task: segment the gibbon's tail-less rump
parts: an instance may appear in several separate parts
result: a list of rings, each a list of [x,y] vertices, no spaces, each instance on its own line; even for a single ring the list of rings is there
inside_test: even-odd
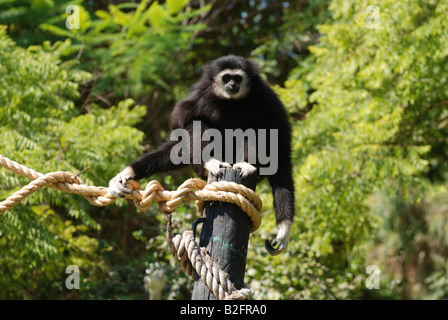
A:
[[[270,254],[277,254],[287,248],[294,212],[294,188],[292,176],[291,149],[291,128],[286,110],[274,92],[260,77],[258,67],[252,62],[241,57],[231,55],[219,58],[205,65],[200,79],[186,98],[175,105],[170,117],[171,137],[187,137],[182,146],[178,140],[171,140],[163,144],[155,151],[144,155],[132,163],[109,182],[110,192],[117,196],[124,196],[132,191],[126,188],[127,180],[145,178],[159,172],[174,170],[187,165],[191,165],[199,177],[206,178],[208,172],[217,175],[220,167],[232,167],[240,170],[241,176],[246,176],[256,170],[260,177],[267,177],[272,189],[277,224],[279,232],[271,244],[266,240],[266,248]]]

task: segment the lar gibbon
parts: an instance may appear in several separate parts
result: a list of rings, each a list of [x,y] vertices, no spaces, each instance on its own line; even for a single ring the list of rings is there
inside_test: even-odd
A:
[[[211,129],[217,130],[224,136],[227,129],[253,129],[255,133],[274,129],[277,134],[275,144],[277,164],[275,174],[263,175],[262,170],[263,165],[258,160],[248,165],[249,146],[245,145],[244,158],[239,161],[234,156],[229,159],[225,154],[231,151],[233,156],[235,152],[224,147],[220,158],[215,156],[204,163],[203,159],[198,163],[189,162],[199,177],[206,178],[209,171],[213,174],[219,174],[219,168],[228,167],[239,169],[242,176],[246,176],[256,169],[260,177],[267,176],[272,189],[277,225],[279,229],[277,236],[271,243],[266,241],[266,248],[270,254],[274,255],[279,253],[287,248],[294,212],[294,187],[292,175],[291,150],[291,128],[286,110],[274,92],[260,77],[258,67],[252,62],[241,57],[230,55],[216,59],[204,66],[202,76],[186,99],[177,103],[172,112],[170,119],[171,130],[184,129],[193,135],[193,125],[199,123],[202,132]],[[179,141],[168,141],[160,146],[156,151],[144,155],[131,164],[110,181],[109,189],[112,194],[122,197],[133,191],[126,187],[126,182],[130,179],[138,180],[160,172],[178,169],[186,164],[172,161],[171,157],[173,148]],[[201,149],[210,142],[201,140]],[[194,153],[192,149],[187,157],[193,158]],[[190,145],[195,145],[193,140]]]

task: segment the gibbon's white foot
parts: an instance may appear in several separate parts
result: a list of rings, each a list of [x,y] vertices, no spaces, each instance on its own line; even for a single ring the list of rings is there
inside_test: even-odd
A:
[[[249,163],[245,162],[238,162],[240,163],[236,163],[233,165],[233,169],[239,169],[240,171],[240,176],[244,179],[248,176],[255,172],[258,169]]]
[[[268,240],[265,241],[265,245],[266,249],[270,255],[277,255],[287,249],[288,244],[290,235],[290,231],[292,223],[293,222],[289,220],[285,220],[285,221],[280,222],[278,226],[279,230],[277,235],[276,238],[272,241],[272,245]],[[274,247],[277,246],[277,248]]]
[[[123,171],[118,174],[112,179],[110,180],[109,185],[109,192],[114,196],[122,198],[132,193],[133,191],[132,189],[126,188],[126,183],[135,176],[134,170],[129,166],[123,170]]]
[[[233,167],[228,163],[226,162],[222,162],[216,159],[213,158],[204,164],[204,168],[210,173],[215,176],[219,176],[221,175],[220,168],[229,168]]]

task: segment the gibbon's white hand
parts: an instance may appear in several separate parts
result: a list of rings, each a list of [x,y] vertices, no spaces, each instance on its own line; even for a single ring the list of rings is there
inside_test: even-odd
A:
[[[134,170],[130,167],[126,167],[123,171],[118,174],[112,179],[110,180],[109,185],[109,192],[114,196],[118,197],[123,198],[127,195],[131,194],[133,191],[132,189],[126,188],[126,183],[135,176]]]
[[[285,250],[287,249],[290,235],[290,231],[292,223],[292,222],[287,220],[282,222],[278,225],[279,230],[277,235],[276,238],[272,241],[272,245],[267,239],[265,242],[265,247],[269,254],[274,256],[279,254]],[[277,249],[275,246],[278,245]]]

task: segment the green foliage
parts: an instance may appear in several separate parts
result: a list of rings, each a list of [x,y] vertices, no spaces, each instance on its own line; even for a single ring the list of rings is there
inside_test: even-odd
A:
[[[7,0],[5,1],[0,1],[0,24],[8,25],[9,35],[20,45],[26,47],[30,45],[39,44],[45,41],[54,41],[60,39],[48,32],[41,32],[39,26],[45,23],[65,25],[65,14],[66,8],[70,5],[79,5],[83,0]]]
[[[360,257],[352,253],[366,246],[381,221],[377,216],[369,214],[369,195],[384,189],[390,196],[410,188],[423,192],[428,182],[425,178],[430,161],[441,165],[439,156],[430,154],[434,147],[446,147],[446,140],[439,140],[445,134],[439,130],[446,113],[447,90],[444,84],[446,73],[438,71],[448,69],[447,45],[444,36],[448,30],[445,2],[433,1],[424,4],[420,1],[408,1],[404,4],[393,1],[381,1],[378,5],[380,9],[380,29],[367,29],[368,1],[331,1],[333,20],[318,27],[322,35],[318,45],[310,47],[312,55],[293,71],[284,88],[278,88],[278,92],[290,110],[300,111],[312,104],[314,108],[307,114],[306,121],[295,124],[294,150],[297,163],[296,184],[299,205],[296,225],[303,245],[308,245],[307,252],[321,258],[321,262],[330,266],[333,274],[353,266]],[[409,231],[394,218],[394,230]],[[402,241],[412,241],[415,233]],[[356,272],[360,274],[364,271],[360,264]],[[422,220],[422,216],[416,216],[416,223]],[[416,201],[420,201],[425,197],[419,196]],[[303,247],[296,252],[303,253]]]
[[[61,64],[57,53],[69,43],[57,43],[53,45],[35,46],[25,49],[18,47],[6,36],[4,26],[0,31],[0,76],[4,81],[0,89],[0,134],[2,138],[0,153],[41,172],[47,172],[60,170],[78,172],[88,166],[94,169],[82,174],[87,183],[105,183],[122,165],[141,152],[142,133],[132,127],[144,113],[144,107],[132,107],[133,101],[127,100],[108,110],[93,108],[89,114],[81,115],[72,100],[79,97],[78,87],[80,82],[89,80],[90,73],[68,69]],[[47,289],[54,288],[63,291],[65,267],[74,263],[85,266],[94,265],[100,251],[97,240],[86,235],[89,227],[97,229],[101,227],[88,213],[89,204],[81,197],[46,189],[29,197],[26,201],[4,215],[0,227],[0,245],[3,257],[1,261],[2,286],[9,290],[2,290],[2,297],[44,297]],[[0,197],[4,198],[29,181],[9,171],[0,170]],[[55,211],[64,212],[69,215],[56,215]]]
[[[167,1],[164,6],[157,2],[143,1],[139,4],[125,3],[118,5],[109,4],[108,11],[100,10],[95,12],[95,17],[91,17],[86,13],[80,23],[81,29],[70,32],[63,27],[52,24],[41,24],[41,29],[51,32],[56,35],[65,35],[73,38],[75,44],[65,53],[71,53],[79,51],[78,56],[84,55],[82,60],[86,63],[82,67],[90,70],[98,67],[101,71],[102,75],[93,92],[101,92],[107,86],[112,89],[117,96],[137,95],[151,90],[156,85],[170,91],[170,82],[179,78],[177,74],[184,69],[182,62],[185,58],[181,55],[193,42],[192,35],[204,27],[200,24],[182,26],[182,22],[198,15],[205,10],[183,10],[187,1]],[[135,6],[135,10],[128,9]]]
[[[442,299],[446,300],[448,296],[448,262],[446,257],[439,255],[434,255],[434,261],[436,262],[437,270],[432,273],[426,280],[432,292],[429,298],[432,299]]]
[[[327,7],[330,1],[326,0],[316,0],[307,2],[293,1],[283,4],[284,10],[282,17],[274,20],[275,24],[281,18],[282,24],[267,36],[265,34],[262,42],[250,53],[254,60],[262,66],[264,72],[274,77],[275,83],[279,83],[278,79],[284,77],[307,55],[308,46],[315,44],[319,33],[316,27],[331,18]],[[266,19],[262,19],[263,24],[260,28],[267,26]],[[285,86],[289,86],[286,80]]]

